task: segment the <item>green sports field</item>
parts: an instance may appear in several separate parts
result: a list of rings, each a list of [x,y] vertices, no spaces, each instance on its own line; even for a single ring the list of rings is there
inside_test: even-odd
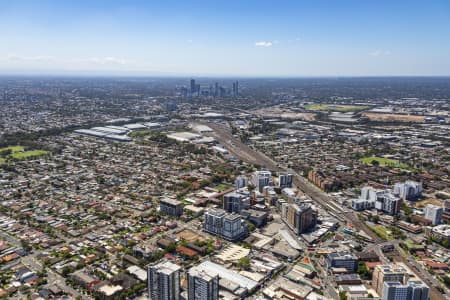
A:
[[[49,155],[50,154],[46,151],[42,150],[33,150],[25,151],[24,147],[22,146],[9,146],[11,147],[0,148],[0,155],[6,151],[11,152],[10,154],[0,157],[0,164],[6,163],[5,162],[9,159],[16,160],[25,160]]]
[[[387,166],[390,167],[407,169],[409,167],[405,164],[401,163],[397,160],[390,159],[381,157],[371,156],[373,157],[365,157],[361,159],[361,162],[368,165],[372,165],[372,161],[377,161],[379,165],[383,167]]]

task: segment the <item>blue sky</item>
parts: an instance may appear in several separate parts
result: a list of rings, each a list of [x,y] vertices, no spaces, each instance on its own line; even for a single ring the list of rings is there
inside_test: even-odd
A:
[[[26,1],[16,0],[0,0],[0,73],[148,75],[286,76],[323,76],[450,75],[450,0],[307,0],[208,0],[141,0],[104,0],[51,1],[47,0]]]

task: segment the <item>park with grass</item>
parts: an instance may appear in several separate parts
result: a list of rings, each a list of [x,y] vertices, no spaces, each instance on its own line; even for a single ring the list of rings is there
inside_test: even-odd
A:
[[[341,112],[345,113],[346,112],[358,112],[366,110],[370,108],[370,106],[356,105],[339,105],[329,104],[311,103],[313,104],[309,104],[305,105],[305,109],[315,111],[330,111]]]
[[[23,160],[34,159],[49,155],[49,151],[39,150],[26,150],[25,147],[21,146],[10,146],[8,147],[0,148],[0,164],[3,164],[10,160],[15,161]]]
[[[365,157],[361,159],[361,162],[367,165],[379,166],[384,167],[389,167],[407,169],[408,167],[405,163],[401,163],[397,160],[395,160],[387,158],[374,156],[370,156],[372,157]]]

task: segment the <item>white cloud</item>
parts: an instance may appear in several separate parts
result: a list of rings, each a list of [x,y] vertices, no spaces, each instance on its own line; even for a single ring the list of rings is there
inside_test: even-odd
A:
[[[260,42],[255,42],[255,46],[260,47],[269,47],[273,46],[273,42],[269,41],[258,41]]]
[[[391,54],[392,53],[388,50],[377,50],[370,52],[369,55],[374,57],[387,56]]]

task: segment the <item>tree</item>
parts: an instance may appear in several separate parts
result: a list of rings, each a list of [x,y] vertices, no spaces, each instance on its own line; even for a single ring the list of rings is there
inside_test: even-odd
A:
[[[347,300],[348,298],[345,291],[340,291],[339,294],[339,299],[342,300]]]
[[[408,216],[412,214],[413,212],[412,208],[405,203],[402,203],[401,208],[406,216]]]
[[[244,257],[243,257],[239,259],[237,264],[239,268],[244,269],[248,269],[250,266],[250,258],[246,256]]]
[[[256,228],[256,227],[253,223],[249,222],[248,223],[248,230],[249,232],[253,232]]]
[[[371,161],[371,165],[375,167],[378,167],[380,165],[379,161],[378,161],[374,159],[374,160]]]
[[[32,248],[28,241],[22,240],[21,241],[21,245],[24,250],[28,252],[32,250]]]
[[[447,239],[443,239],[441,243],[443,247],[444,246],[445,248],[449,248],[449,243]]]
[[[172,243],[169,243],[166,249],[166,252],[169,253],[173,253],[176,249],[176,244],[174,242],[170,242]]]
[[[450,288],[450,276],[444,276],[443,279],[444,284],[448,287]]]
[[[359,262],[358,265],[357,273],[364,279],[368,280],[371,279],[371,274],[366,265],[364,262]]]
[[[378,215],[374,215],[371,217],[371,221],[375,223],[378,223],[380,219]]]

